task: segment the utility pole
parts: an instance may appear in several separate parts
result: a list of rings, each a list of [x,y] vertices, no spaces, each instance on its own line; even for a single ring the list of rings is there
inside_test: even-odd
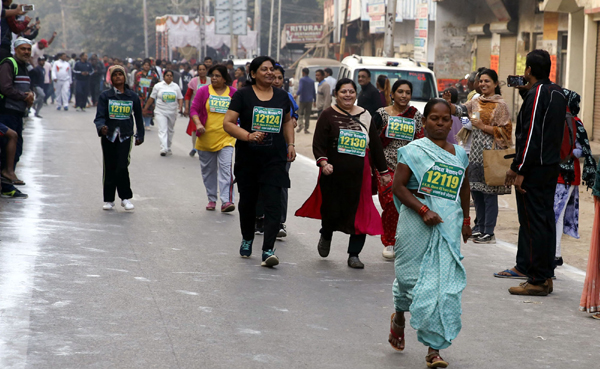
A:
[[[149,54],[148,45],[148,39],[147,18],[147,1],[143,0],[143,13],[144,21],[143,19],[144,29],[144,44],[145,58],[148,58]]]
[[[274,4],[274,0],[271,0],[270,20],[269,36],[268,45],[268,50],[266,55],[269,56],[271,55],[272,47],[272,42],[273,22]]]
[[[254,29],[257,33],[257,56],[261,56],[261,11],[262,1],[260,0],[255,0],[254,19]]]
[[[347,29],[347,22],[348,14],[349,0],[346,0],[344,11],[343,28],[341,37],[340,48],[339,60],[341,61],[343,58],[345,46]]]
[[[65,20],[64,5],[62,1],[63,0],[59,0],[60,5],[61,9],[62,27],[63,46],[64,50],[68,50],[67,37],[66,24]]]
[[[207,55],[206,35],[205,31],[206,27],[206,19],[208,15],[209,9],[208,5],[207,0],[199,0],[199,13],[200,43],[198,53],[199,51],[199,62],[202,62]]]
[[[394,57],[394,31],[396,15],[396,0],[388,0],[388,4],[386,12],[386,27],[384,39],[383,56],[386,57]]]
[[[277,33],[277,46],[276,51],[277,49],[276,57],[277,55],[276,60],[279,62],[281,46],[281,42],[280,41],[282,29],[281,26],[281,6],[282,0],[279,0],[278,15],[278,19],[277,26],[278,24]]]

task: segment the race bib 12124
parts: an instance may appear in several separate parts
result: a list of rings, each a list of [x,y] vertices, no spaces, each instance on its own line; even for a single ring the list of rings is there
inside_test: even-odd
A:
[[[270,133],[279,133],[281,129],[282,122],[283,116],[283,109],[279,108],[274,108],[254,107],[253,111],[252,122],[252,129],[255,131]]]

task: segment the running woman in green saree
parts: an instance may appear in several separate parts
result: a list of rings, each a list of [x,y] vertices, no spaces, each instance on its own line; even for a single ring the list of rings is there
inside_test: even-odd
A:
[[[469,213],[470,194],[467,171],[468,159],[464,149],[445,141],[452,126],[450,107],[446,101],[432,98],[425,107],[423,121],[428,137],[414,141],[398,150],[398,163],[393,184],[394,201],[399,213],[395,249],[395,279],[393,285],[395,312],[392,316],[389,342],[395,350],[402,351],[405,346],[404,330],[405,324],[404,312],[410,312],[410,324],[417,332],[418,340],[428,347],[427,366],[445,368],[449,364],[440,357],[439,350],[449,347],[461,329],[461,295],[466,285],[466,273],[461,261],[463,257],[460,252],[461,238],[466,242],[471,233]]]

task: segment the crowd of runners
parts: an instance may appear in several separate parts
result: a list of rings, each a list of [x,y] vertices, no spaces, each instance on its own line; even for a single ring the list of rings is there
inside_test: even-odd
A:
[[[439,351],[448,348],[461,330],[461,295],[467,283],[460,247],[468,238],[479,244],[495,243],[494,229],[498,215],[498,196],[510,194],[514,186],[520,226],[515,266],[495,273],[495,277],[520,279],[524,282],[508,290],[513,295],[547,296],[553,292],[554,269],[562,264],[559,241],[563,233],[578,237],[578,185],[593,188],[596,212],[588,271],[580,308],[599,318],[600,296],[599,287],[600,180],[584,126],[579,118],[579,95],[550,82],[551,59],[546,51],[536,50],[527,55],[523,85],[517,87],[524,102],[516,122],[512,122],[500,90],[498,73],[484,67],[470,76],[468,101],[459,104],[455,89],[444,90],[443,98],[429,100],[422,113],[411,105],[412,82],[376,80],[379,90],[372,83],[369,69],[359,70],[360,94],[353,79],[337,79],[317,70],[318,90],[305,72],[297,97],[284,89],[285,69],[269,56],[259,56],[244,68],[234,69],[231,62],[218,63],[207,57],[202,62],[118,59],[89,53],[46,55],[42,52],[52,41],[16,37],[11,43],[13,54],[0,62],[0,130],[2,154],[2,198],[27,198],[16,186],[26,185],[15,170],[23,148],[23,118],[30,114],[40,118],[45,105],[54,104],[57,111],[96,109],[94,122],[101,144],[104,162],[103,210],[113,211],[117,193],[126,212],[135,209],[128,168],[131,148],[143,144],[146,133],[156,127],[160,145],[156,150],[161,157],[169,156],[178,117],[186,121],[180,128],[193,138],[190,156],[198,155],[207,198],[206,211],[215,211],[219,200],[221,212],[239,211],[241,240],[238,253],[244,258],[251,258],[256,234],[263,234],[260,265],[272,268],[280,263],[275,253],[276,239],[287,236],[289,173],[296,157],[295,135],[303,129],[309,134],[310,108],[297,102],[313,99],[319,109],[312,147],[319,178],[314,191],[294,215],[322,221],[317,251],[321,257],[328,257],[334,232],[349,234],[347,266],[358,270],[366,267],[359,258],[367,235],[381,236],[384,258],[393,260],[396,270],[392,288],[395,310],[390,323],[389,342],[394,349],[404,351],[405,312],[420,341],[428,348],[426,362],[428,367],[447,367]],[[508,152],[514,141],[510,164],[504,168],[500,184],[486,176],[490,151]],[[375,187],[384,213],[380,215],[372,199]]]

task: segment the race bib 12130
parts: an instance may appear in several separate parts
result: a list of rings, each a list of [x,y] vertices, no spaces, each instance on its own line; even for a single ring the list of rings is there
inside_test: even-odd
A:
[[[348,130],[344,129],[340,129],[340,132],[338,140],[338,152],[341,153],[363,157],[365,156],[366,152],[367,140],[367,136],[364,132],[360,131]]]
[[[283,109],[279,108],[274,108],[254,107],[253,111],[252,122],[252,129],[255,131],[270,133],[279,133],[281,129],[282,122],[283,116]]]
[[[116,120],[128,120],[131,115],[133,105],[133,101],[113,100],[109,100],[108,106],[109,110],[109,118]]]
[[[387,138],[404,140],[408,141],[412,141],[414,139],[415,129],[415,123],[414,119],[395,116],[388,118],[388,123],[385,134]]]
[[[461,167],[448,164],[441,162],[435,162],[422,177],[418,191],[419,193],[448,200],[457,201],[459,197],[460,190],[464,176],[465,169]]]

